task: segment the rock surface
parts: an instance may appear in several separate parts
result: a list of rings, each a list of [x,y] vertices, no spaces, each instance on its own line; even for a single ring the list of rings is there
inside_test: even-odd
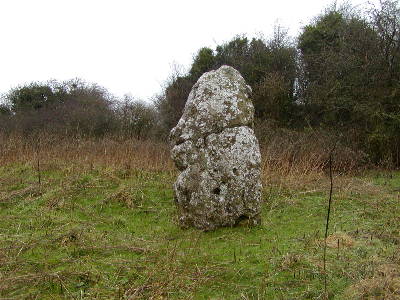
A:
[[[186,104],[183,114],[176,127],[171,130],[170,137],[172,148],[171,155],[176,165],[181,172],[174,185],[175,201],[178,209],[179,219],[182,226],[192,226],[205,230],[210,230],[223,226],[233,226],[246,219],[251,224],[258,224],[260,220],[261,188],[260,173],[261,156],[258,143],[253,130],[254,108],[249,96],[251,90],[238,71],[231,67],[222,66],[218,70],[204,73],[193,87]]]

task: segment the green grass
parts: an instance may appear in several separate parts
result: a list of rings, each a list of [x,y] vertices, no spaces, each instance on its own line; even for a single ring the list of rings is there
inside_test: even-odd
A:
[[[49,164],[42,172],[42,184],[38,186],[36,173],[31,165],[0,166],[0,299],[246,299],[322,299],[323,290],[323,236],[327,205],[328,179],[324,178],[312,185],[291,188],[275,185],[265,185],[262,226],[252,228],[245,225],[208,232],[191,229],[182,229],[177,226],[172,189],[175,174],[99,167],[83,168],[79,166],[59,167]],[[400,268],[400,199],[400,172],[382,173],[375,172],[358,178],[336,177],[330,228],[331,237],[327,254],[327,276],[330,299],[350,299],[400,294],[396,287],[399,274],[381,272],[382,266],[391,265]],[[378,282],[388,276],[395,283],[368,290],[360,288],[363,282]]]

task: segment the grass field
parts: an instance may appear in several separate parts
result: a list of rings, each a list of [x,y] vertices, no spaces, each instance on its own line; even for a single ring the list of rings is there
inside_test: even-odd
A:
[[[173,200],[172,185],[177,175],[170,163],[154,166],[148,160],[148,166],[91,162],[69,159],[47,159],[40,163],[40,184],[35,160],[16,160],[0,165],[0,299],[324,299],[323,246],[329,184],[329,178],[321,172],[316,173],[275,176],[264,174],[262,226],[249,228],[245,223],[233,228],[225,228],[210,232],[178,228]],[[373,171],[359,175],[334,176],[334,189],[327,255],[327,280],[330,299],[400,299],[400,172]]]

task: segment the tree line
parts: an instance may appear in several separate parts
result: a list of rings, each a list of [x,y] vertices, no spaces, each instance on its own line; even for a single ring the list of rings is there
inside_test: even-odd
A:
[[[237,69],[253,89],[252,97],[255,106],[256,132],[260,139],[267,142],[268,133],[282,129],[294,132],[317,131],[329,132],[333,137],[365,152],[372,162],[386,161],[400,167],[400,10],[398,0],[382,0],[378,6],[368,6],[362,10],[346,5],[339,7],[332,5],[303,28],[297,38],[289,37],[285,28],[276,25],[273,35],[268,38],[249,38],[245,36],[238,36],[213,48],[204,47],[197,52],[187,73],[173,72],[162,93],[156,96],[153,103],[148,104],[127,96],[123,99],[116,99],[101,87],[78,80],[63,82],[52,81],[44,83],[33,83],[13,89],[3,96],[3,103],[0,107],[0,124],[3,131],[30,132],[43,129],[77,135],[102,135],[110,133],[134,137],[139,139],[150,138],[165,139],[169,131],[179,119],[192,86],[203,73],[227,64]]]
[[[137,139],[143,139],[155,135],[157,115],[154,105],[126,96],[121,99],[116,98],[104,88],[95,84],[86,82],[80,79],[75,79],[62,82],[54,80],[46,82],[34,82],[13,89],[3,96],[3,102],[0,106],[0,123],[3,133],[33,134],[39,132],[46,132],[54,134],[62,134],[68,136],[103,136],[107,134],[116,134],[126,137],[133,137]]]

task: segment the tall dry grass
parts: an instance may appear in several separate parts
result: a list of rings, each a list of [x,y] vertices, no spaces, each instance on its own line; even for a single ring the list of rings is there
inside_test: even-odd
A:
[[[4,165],[12,163],[31,163],[36,164],[38,158],[41,164],[77,164],[83,167],[96,165],[100,165],[118,168],[143,169],[142,170],[154,171],[173,170],[173,165],[169,157],[169,149],[167,144],[160,142],[149,141],[144,141],[128,138],[123,138],[115,136],[108,136],[100,138],[84,137],[76,137],[53,135],[43,133],[38,135],[31,136],[15,135],[0,135],[0,165]]]
[[[333,155],[333,168],[334,174],[347,174],[364,169],[367,165],[367,158],[364,153],[349,146],[349,142],[338,138],[336,135],[321,131],[298,131],[279,129],[275,131],[266,131],[262,138],[262,144],[261,148],[262,156],[262,166],[264,182],[288,186],[293,186],[306,185],[327,176],[328,166],[331,151]]]
[[[140,140],[115,136],[106,136],[101,138],[64,136],[42,133],[37,135],[27,136],[15,134],[9,135],[0,134],[0,166],[12,163],[30,163],[36,166],[38,159],[42,165],[50,164],[63,165],[74,165],[82,168],[91,167],[98,165],[115,168],[132,169],[138,169],[146,171],[174,171],[175,169],[170,157],[169,147],[167,143],[148,140]],[[323,176],[327,167],[330,152],[335,144],[334,169],[336,173],[356,170],[365,164],[365,158],[362,153],[353,150],[347,146],[337,142],[334,137],[321,133],[309,132],[277,131],[262,142],[261,148],[262,156],[262,167],[264,182],[285,181],[311,180]]]

